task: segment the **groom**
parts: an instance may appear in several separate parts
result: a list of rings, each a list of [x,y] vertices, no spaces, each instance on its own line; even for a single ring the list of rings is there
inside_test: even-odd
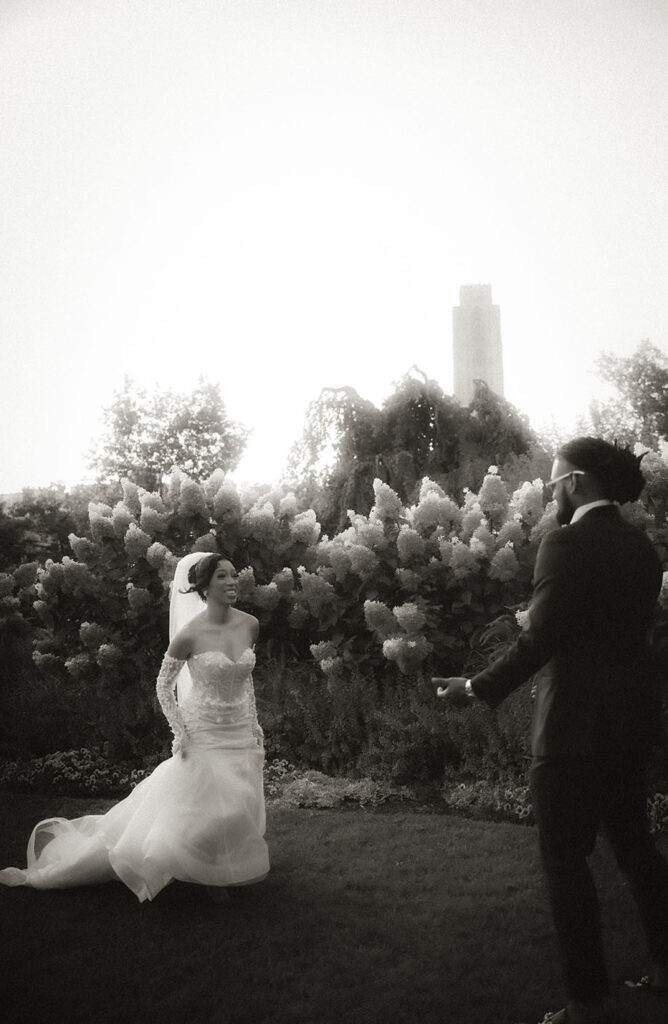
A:
[[[637,499],[644,485],[638,457],[596,438],[576,438],[559,451],[548,486],[553,489],[560,529],[547,534],[538,549],[527,629],[503,656],[472,678],[434,679],[439,697],[457,702],[480,700],[493,707],[535,673],[536,697],[533,711],[531,789],[548,892],[560,953],[568,1006],[552,1018],[552,1024],[597,1024],[606,1020],[605,1005],[609,985],[604,964],[598,899],[586,859],[594,849],[598,826],[604,827],[620,867],[627,876],[640,913],[653,964],[651,987],[668,995],[668,867],[654,846],[647,823],[644,772],[649,747],[659,739],[660,708],[658,672],[649,649],[648,637],[662,580],[661,564],[647,536],[622,518],[617,505]]]

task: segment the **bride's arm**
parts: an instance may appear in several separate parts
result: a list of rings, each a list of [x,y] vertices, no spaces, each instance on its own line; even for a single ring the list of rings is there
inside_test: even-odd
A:
[[[184,757],[187,738],[187,732],[182,714],[175,697],[176,682],[180,671],[184,664],[187,656],[185,652],[187,646],[178,635],[171,643],[163,659],[156,683],[156,692],[159,703],[173,733],[172,754],[177,754],[180,750]]]
[[[264,743],[264,734],[258,720],[257,713],[253,680],[251,675],[248,680],[248,694],[249,708],[251,720],[251,727],[252,733],[259,747],[263,747]]]
[[[252,733],[259,747],[264,747],[264,733],[258,721],[254,687],[252,676],[250,676],[248,681],[249,695],[249,707],[251,719],[251,725]],[[252,620],[251,625],[251,645],[254,650],[259,634],[259,622],[255,617],[251,616]]]

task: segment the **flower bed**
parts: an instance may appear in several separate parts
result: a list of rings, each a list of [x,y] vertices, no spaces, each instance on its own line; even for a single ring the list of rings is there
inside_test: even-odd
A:
[[[0,761],[0,788],[20,792],[36,792],[57,795],[119,798],[125,796],[155,768],[161,758],[144,758],[142,765],[129,762],[112,762],[98,750],[84,749],[58,752],[28,761]],[[267,805],[328,809],[356,806],[370,810],[399,804],[424,807],[424,798],[415,788],[380,779],[331,776],[312,769],[301,769],[285,759],[275,759],[265,762],[264,787]],[[437,795],[431,794],[430,803],[434,810],[445,810],[481,818],[527,824],[534,824],[528,785],[521,780],[509,777],[499,780],[480,778],[463,780],[449,779]],[[656,792],[647,799],[651,832],[668,832],[668,794]]]

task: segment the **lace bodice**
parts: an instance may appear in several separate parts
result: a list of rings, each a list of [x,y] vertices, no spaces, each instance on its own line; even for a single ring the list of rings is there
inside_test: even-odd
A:
[[[236,661],[219,651],[207,651],[191,656],[188,661],[193,686],[183,701],[177,705],[174,695],[175,681],[183,662],[165,655],[156,686],[159,702],[174,734],[173,753],[182,748],[188,737],[204,724],[235,725],[248,720],[257,743],[262,747],[263,735],[257,719],[252,673],[255,663],[255,653],[248,647]]]
[[[254,702],[252,673],[255,663],[255,655],[251,649],[246,649],[236,661],[229,658],[224,652],[208,651],[191,656],[188,661],[192,682],[192,689],[180,706],[186,726],[194,718],[205,718],[221,724],[234,724],[254,713]]]

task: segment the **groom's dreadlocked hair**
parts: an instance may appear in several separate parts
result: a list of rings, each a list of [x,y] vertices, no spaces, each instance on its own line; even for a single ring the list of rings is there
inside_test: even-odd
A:
[[[605,497],[620,504],[637,500],[644,487],[646,482],[639,466],[644,455],[636,456],[630,450],[594,437],[579,437],[567,443],[558,450],[558,456],[595,477],[599,483]]]

